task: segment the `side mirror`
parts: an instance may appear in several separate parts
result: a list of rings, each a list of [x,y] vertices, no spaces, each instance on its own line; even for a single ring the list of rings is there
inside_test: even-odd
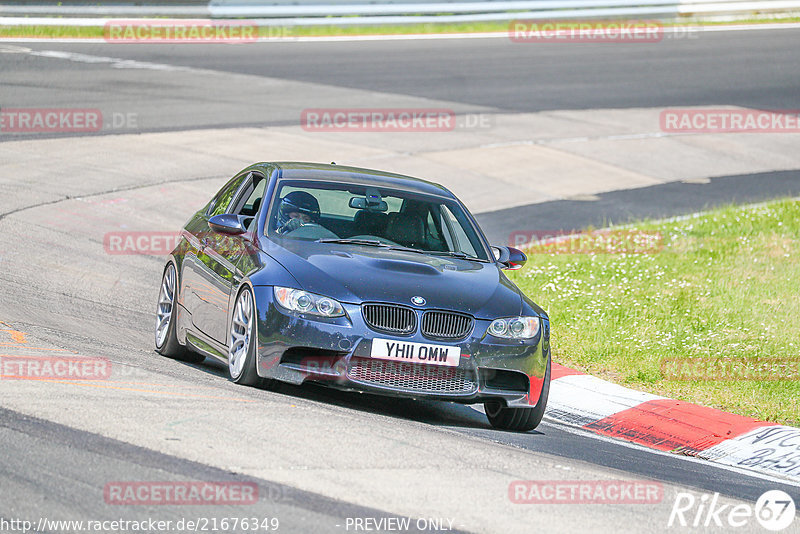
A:
[[[521,251],[512,247],[492,247],[492,248],[496,261],[502,265],[504,269],[511,270],[517,270],[522,268],[527,261],[527,256]]]
[[[238,235],[243,233],[246,231],[239,218],[237,215],[229,214],[221,214],[211,217],[208,222],[208,226],[215,232],[232,235]]]

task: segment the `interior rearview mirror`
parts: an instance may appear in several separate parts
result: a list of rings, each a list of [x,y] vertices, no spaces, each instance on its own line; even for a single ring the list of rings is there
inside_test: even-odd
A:
[[[384,212],[388,210],[388,205],[385,201],[381,201],[373,203],[369,203],[365,197],[352,197],[350,200],[349,205],[351,208],[358,209],[367,209],[371,211],[377,211]]]

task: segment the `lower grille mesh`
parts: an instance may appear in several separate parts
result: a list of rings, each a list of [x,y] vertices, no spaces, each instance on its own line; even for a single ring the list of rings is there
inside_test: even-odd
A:
[[[449,394],[468,394],[477,391],[477,382],[473,374],[466,370],[452,367],[387,361],[378,359],[352,358],[347,376],[354,381],[406,391]]]

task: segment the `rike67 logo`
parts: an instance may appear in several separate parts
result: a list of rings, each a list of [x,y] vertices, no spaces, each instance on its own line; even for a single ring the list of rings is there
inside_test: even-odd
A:
[[[768,531],[777,532],[787,529],[795,521],[796,506],[791,496],[782,490],[770,490],[761,495],[754,506],[747,504],[720,504],[719,493],[704,494],[698,498],[694,494],[686,492],[678,493],[668,520],[667,527],[688,527],[705,530],[710,527],[737,528],[743,527],[748,531],[753,531],[755,521]]]

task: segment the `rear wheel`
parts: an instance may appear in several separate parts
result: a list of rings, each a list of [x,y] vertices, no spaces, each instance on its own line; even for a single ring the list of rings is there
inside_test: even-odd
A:
[[[495,428],[506,430],[525,432],[535,429],[539,424],[543,417],[548,399],[550,382],[550,359],[548,359],[543,385],[539,400],[536,406],[532,408],[511,408],[507,407],[500,401],[491,401],[484,403],[485,413],[491,425]]]
[[[204,361],[204,356],[192,352],[178,342],[176,334],[176,325],[177,319],[176,308],[177,280],[176,270],[174,264],[170,262],[164,270],[157,306],[155,334],[155,344],[157,352],[168,357],[193,363]]]
[[[231,323],[230,342],[228,357],[229,375],[235,383],[252,386],[260,386],[262,381],[256,370],[256,349],[257,341],[255,333],[256,309],[252,292],[249,287],[244,287],[240,292],[237,298]]]

